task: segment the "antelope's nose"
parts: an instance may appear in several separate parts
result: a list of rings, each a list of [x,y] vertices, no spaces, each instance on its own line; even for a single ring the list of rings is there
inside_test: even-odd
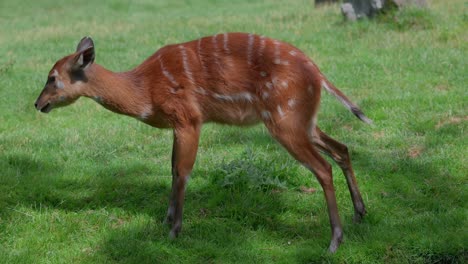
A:
[[[34,106],[37,110],[37,102],[36,103],[35,101]]]

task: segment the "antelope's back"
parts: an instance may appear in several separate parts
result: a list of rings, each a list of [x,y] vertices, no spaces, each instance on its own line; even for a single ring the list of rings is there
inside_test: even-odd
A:
[[[283,116],[288,112],[294,110],[311,102],[308,97],[315,93],[320,93],[320,85],[312,85],[319,80],[313,76],[313,65],[303,52],[290,44],[262,36],[244,33],[223,33],[184,43],[166,46],[162,48],[142,64],[141,68],[150,68],[159,73],[153,82],[166,89],[162,98],[166,104],[173,98],[179,102],[182,96],[193,95],[194,99],[190,99],[191,111],[199,111],[204,120],[239,125],[248,125],[253,124],[261,120],[267,121],[279,116]],[[159,96],[162,91],[158,90]]]

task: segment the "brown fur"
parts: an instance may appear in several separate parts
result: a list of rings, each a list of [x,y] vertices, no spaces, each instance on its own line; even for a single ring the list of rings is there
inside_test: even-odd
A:
[[[202,123],[211,122],[236,125],[250,125],[263,121],[273,136],[299,161],[315,174],[324,190],[332,229],[332,238],[329,249],[333,252],[337,249],[342,239],[342,230],[335,197],[330,164],[318,154],[317,149],[331,156],[344,171],[355,209],[355,216],[358,221],[365,213],[364,205],[355,180],[346,146],[330,138],[316,127],[316,119],[320,101],[321,89],[323,85],[354,112],[365,117],[357,106],[353,104],[321,74],[318,68],[304,53],[289,44],[257,35],[241,33],[231,33],[212,36],[180,44],[165,46],[134,69],[123,73],[114,73],[94,63],[94,44],[90,38],[85,38],[79,43],[76,52],[58,61],[49,73],[49,81],[35,104],[38,110],[48,112],[54,108],[71,104],[81,96],[92,98],[111,111],[137,118],[153,127],[174,129],[174,142],[172,160],[173,184],[167,220],[172,226],[170,235],[176,237],[181,230],[185,185],[195,161]]]

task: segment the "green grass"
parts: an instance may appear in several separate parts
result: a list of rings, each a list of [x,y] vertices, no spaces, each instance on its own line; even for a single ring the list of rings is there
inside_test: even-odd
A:
[[[430,1],[430,10],[409,10],[380,19],[350,24],[343,23],[337,5],[315,10],[310,1],[163,1],[141,0],[128,3],[124,1],[24,1],[2,0],[0,4],[0,192],[0,263],[316,263],[462,263],[468,259],[467,110],[468,7],[465,0]],[[376,122],[371,127],[358,121],[330,96],[323,95],[319,123],[323,130],[349,146],[356,174],[369,213],[359,226],[352,223],[352,205],[343,175],[337,166],[333,165],[338,202],[345,233],[345,241],[334,256],[326,252],[330,236],[326,207],[320,186],[310,173],[295,162],[268,134],[264,127],[240,128],[209,124],[204,127],[198,157],[187,191],[183,233],[175,242],[168,239],[168,228],[162,224],[166,211],[170,185],[171,131],[154,129],[130,118],[113,114],[88,99],[82,99],[72,106],[45,115],[35,112],[33,105],[54,62],[72,51],[83,35],[92,35],[96,44],[97,62],[115,71],[126,70],[137,65],[156,50],[166,44],[185,41],[224,31],[242,31],[259,33],[293,43],[312,57],[326,75]],[[301,185],[319,190],[314,193],[301,193]]]

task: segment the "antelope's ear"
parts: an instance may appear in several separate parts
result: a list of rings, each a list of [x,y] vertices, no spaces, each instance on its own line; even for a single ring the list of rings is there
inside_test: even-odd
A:
[[[94,47],[94,43],[92,39],[91,38],[86,36],[87,37],[83,37],[78,44],[76,50],[76,52],[80,52],[84,50],[89,48],[90,47]]]
[[[84,37],[80,42],[77,47],[77,49],[73,64],[73,69],[77,70],[79,69],[83,69],[85,68],[94,62],[95,57],[94,44],[91,38],[88,37]]]

